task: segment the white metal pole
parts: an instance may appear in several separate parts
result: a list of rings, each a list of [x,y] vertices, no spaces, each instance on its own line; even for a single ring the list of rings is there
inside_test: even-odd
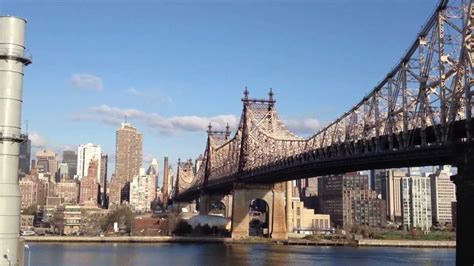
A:
[[[30,266],[31,251],[29,245],[26,244],[26,245],[23,246],[28,250],[28,266]]]
[[[20,222],[20,203],[21,199],[20,195],[18,179],[19,159],[19,144],[25,140],[20,131],[23,75],[23,68],[32,61],[25,55],[24,34],[26,21],[20,18],[7,16],[1,16],[0,19],[0,257],[7,258],[0,261],[0,265],[18,265],[19,261],[18,254],[18,250]]]

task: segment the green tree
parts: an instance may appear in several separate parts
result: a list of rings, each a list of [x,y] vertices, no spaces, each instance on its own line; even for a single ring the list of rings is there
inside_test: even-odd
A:
[[[20,212],[24,215],[36,215],[37,209],[37,205],[30,205],[29,207],[22,209],[22,212]]]
[[[133,214],[129,207],[125,206],[114,211],[109,214],[101,220],[101,228],[103,231],[107,231],[112,230],[114,222],[118,222],[119,228],[125,230],[126,232],[130,232],[131,226],[131,222],[133,218]]]

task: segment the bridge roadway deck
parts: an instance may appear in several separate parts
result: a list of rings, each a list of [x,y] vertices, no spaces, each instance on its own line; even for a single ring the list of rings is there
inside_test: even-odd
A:
[[[220,193],[225,194],[231,191],[234,183],[274,183],[311,177],[345,173],[349,172],[376,169],[381,169],[451,164],[449,165],[456,165],[458,160],[465,150],[474,148],[474,142],[465,142],[466,125],[465,121],[458,121],[453,127],[453,137],[456,141],[443,144],[437,144],[433,126],[426,129],[427,142],[428,144],[422,147],[420,138],[412,138],[410,147],[404,148],[399,147],[402,144],[395,141],[395,149],[389,150],[387,136],[382,137],[381,142],[385,144],[381,152],[372,151],[351,155],[330,157],[327,159],[309,158],[310,156],[305,154],[273,163],[267,166],[239,173],[215,180],[209,180],[203,186],[193,187],[183,192],[176,196],[175,200],[182,201],[189,201],[197,198],[202,190],[212,193]],[[414,136],[420,136],[419,129],[407,134]],[[395,140],[400,138],[394,137]]]

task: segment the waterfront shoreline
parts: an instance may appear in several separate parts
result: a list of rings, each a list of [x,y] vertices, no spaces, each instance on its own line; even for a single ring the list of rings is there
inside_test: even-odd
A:
[[[255,239],[251,238],[247,239],[234,240],[230,238],[214,237],[177,237],[161,236],[149,237],[133,236],[111,237],[95,237],[73,236],[29,236],[24,238],[25,242],[70,243],[193,243],[214,244],[218,243],[223,244],[247,244],[294,245],[317,246],[336,246],[369,247],[396,247],[419,248],[456,248],[456,241],[435,241],[413,240],[383,240],[365,239],[357,241],[341,241],[325,240],[313,241],[301,239],[280,240],[268,239]]]

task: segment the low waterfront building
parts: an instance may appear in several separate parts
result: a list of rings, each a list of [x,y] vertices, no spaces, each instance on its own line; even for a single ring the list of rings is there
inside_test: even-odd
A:
[[[34,222],[34,215],[21,215],[20,218],[20,229],[23,230],[31,230],[29,229],[33,228]]]
[[[160,226],[161,219],[148,216],[139,216],[134,218],[131,227],[131,235],[136,236],[154,236],[161,235]]]
[[[60,235],[70,235],[79,233],[80,231],[82,216],[81,211],[81,207],[78,205],[59,205],[56,210],[52,224],[53,224],[54,231]]]
[[[56,213],[57,209],[60,205],[64,203],[64,199],[63,199],[59,197],[47,197],[46,199],[46,203],[45,205],[40,207],[40,211],[42,212],[42,221],[40,221],[44,224],[50,224],[53,222],[54,218],[54,214]]]
[[[292,201],[293,221],[293,231],[299,233],[314,233],[324,231],[328,231],[331,229],[330,214],[316,214],[314,209],[308,209],[304,207],[304,202],[297,199]]]

